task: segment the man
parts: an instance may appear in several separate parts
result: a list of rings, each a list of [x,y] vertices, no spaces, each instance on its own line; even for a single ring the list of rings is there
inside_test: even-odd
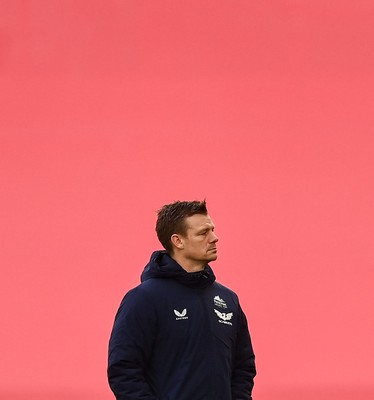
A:
[[[208,263],[217,259],[217,238],[213,221],[208,214],[205,201],[182,202],[178,201],[160,208],[156,225],[157,236],[166,251],[155,251],[141,276],[141,284],[126,294],[117,313],[109,345],[109,356],[108,375],[110,387],[118,400],[251,400],[253,381],[256,374],[254,356],[245,316],[240,307],[237,295],[229,289],[216,282],[214,274]]]

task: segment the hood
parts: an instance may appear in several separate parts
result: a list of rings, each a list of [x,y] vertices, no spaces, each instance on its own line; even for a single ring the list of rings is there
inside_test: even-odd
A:
[[[208,264],[205,266],[204,270],[196,272],[190,273],[186,271],[174,260],[170,256],[166,251],[155,251],[151,256],[149,263],[145,267],[141,276],[141,281],[143,282],[149,279],[156,278],[171,279],[175,280],[184,285],[195,288],[204,288],[212,284],[216,279],[213,271]]]

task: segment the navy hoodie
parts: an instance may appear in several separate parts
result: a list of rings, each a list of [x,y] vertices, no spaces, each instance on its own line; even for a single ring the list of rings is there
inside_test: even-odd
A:
[[[254,356],[245,316],[239,304],[237,295],[229,289],[216,282],[212,269],[207,265],[203,271],[192,273],[187,272],[164,251],[155,251],[141,276],[141,284],[127,293],[120,306],[116,316],[109,345],[108,380],[111,388],[118,400],[252,400],[253,379],[256,374]]]

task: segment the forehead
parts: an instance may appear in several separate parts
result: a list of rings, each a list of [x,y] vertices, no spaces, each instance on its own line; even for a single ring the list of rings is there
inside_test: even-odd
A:
[[[195,214],[185,219],[187,229],[197,229],[195,230],[206,228],[210,228],[214,227],[214,224],[212,220],[209,215],[197,214]]]

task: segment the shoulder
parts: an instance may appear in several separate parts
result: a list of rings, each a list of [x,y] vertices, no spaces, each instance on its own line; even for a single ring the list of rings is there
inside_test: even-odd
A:
[[[238,299],[238,295],[231,289],[226,286],[225,286],[220,283],[216,281],[214,284],[215,288],[221,292],[226,294],[227,295],[228,295],[234,299]]]
[[[157,302],[153,293],[148,288],[149,284],[142,283],[137,286],[129,290],[124,296],[120,304],[116,315],[116,319],[126,319],[134,315],[138,318],[144,317],[146,315],[154,313]]]
[[[128,302],[126,303],[138,302],[142,303],[145,302],[149,302],[153,303],[156,299],[163,295],[170,287],[172,283],[167,279],[158,279],[150,279],[143,282],[137,286],[129,290],[125,295],[121,303]]]

